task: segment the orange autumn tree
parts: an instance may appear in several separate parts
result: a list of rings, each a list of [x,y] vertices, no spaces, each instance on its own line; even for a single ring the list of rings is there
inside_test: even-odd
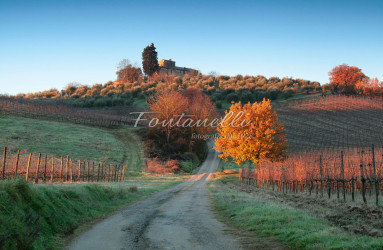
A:
[[[363,72],[358,67],[352,66],[348,66],[347,64],[343,64],[333,68],[329,73],[330,79],[329,77],[330,82],[334,87],[334,91],[336,91],[341,90],[341,91],[346,93],[347,94],[351,94],[356,92],[358,87],[358,84],[366,78],[367,78]]]
[[[214,104],[208,96],[196,88],[189,87],[181,94],[188,99],[188,114],[192,116],[193,120],[197,121],[201,121],[207,120],[206,124],[208,124],[213,120],[219,117]],[[194,126],[190,128],[191,133],[195,133],[205,135],[213,133],[216,127],[210,126],[200,126]]]
[[[246,161],[251,161],[257,164],[261,161],[266,160],[273,162],[276,161],[281,161],[286,158],[287,144],[284,135],[283,125],[278,120],[277,114],[272,108],[270,101],[265,99],[261,102],[242,106],[240,102],[232,105],[229,112],[225,111],[225,116],[221,118],[219,126],[217,129],[220,135],[215,141],[215,150],[221,154],[218,156],[226,161],[230,157],[239,165]]]
[[[179,92],[174,91],[170,90],[164,90],[160,92],[148,99],[148,105],[150,109],[153,112],[150,117],[156,119],[158,122],[157,128],[162,130],[165,132],[166,138],[167,143],[169,143],[172,132],[178,128],[172,125],[171,120],[175,120],[178,115],[179,117],[182,113],[186,113],[188,106],[188,100]]]

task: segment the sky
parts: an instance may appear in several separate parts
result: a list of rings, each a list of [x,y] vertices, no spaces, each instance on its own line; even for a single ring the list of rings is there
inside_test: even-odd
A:
[[[343,63],[359,67],[368,76],[383,79],[383,0],[375,1],[272,1],[199,1],[128,1],[86,1],[82,0],[72,1],[37,1],[0,0],[0,94],[14,94],[40,91],[54,88],[61,89],[71,82],[90,85],[116,79],[116,70],[118,62],[125,58],[141,66],[141,55],[143,48],[153,42],[157,49],[159,59],[173,59],[178,66],[195,68],[206,74],[212,71],[226,75],[257,75],[300,78],[319,82],[323,84],[328,83],[328,73],[333,67]]]

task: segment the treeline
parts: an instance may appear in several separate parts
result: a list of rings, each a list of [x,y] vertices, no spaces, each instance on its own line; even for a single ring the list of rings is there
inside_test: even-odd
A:
[[[15,97],[31,99],[42,99],[63,100],[70,105],[81,107],[98,107],[128,105],[132,103],[134,98],[140,98],[145,99],[160,90],[169,88],[176,91],[183,90],[189,87],[193,87],[198,89],[210,96],[215,103],[223,101],[229,102],[234,101],[252,102],[261,100],[264,98],[275,99],[280,96],[288,98],[297,93],[308,93],[322,91],[319,82],[300,79],[271,77],[269,79],[263,76],[244,76],[240,75],[234,76],[229,76],[221,75],[216,77],[212,75],[204,75],[194,71],[182,76],[168,75],[155,73],[145,81],[140,78],[138,81],[131,82],[117,81],[110,81],[104,84],[95,84],[92,86],[83,85],[75,83],[69,84],[62,90],[53,89],[40,92],[24,94],[19,94]]]

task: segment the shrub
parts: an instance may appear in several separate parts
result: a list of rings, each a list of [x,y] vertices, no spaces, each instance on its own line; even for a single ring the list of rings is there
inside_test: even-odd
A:
[[[237,94],[235,93],[231,93],[226,96],[226,101],[229,102],[238,102],[239,100],[239,98]]]
[[[166,165],[164,165],[157,159],[159,158],[155,158],[151,160],[146,161],[148,162],[147,163],[148,172],[159,174],[170,174],[174,173],[174,170],[171,168],[166,167]]]

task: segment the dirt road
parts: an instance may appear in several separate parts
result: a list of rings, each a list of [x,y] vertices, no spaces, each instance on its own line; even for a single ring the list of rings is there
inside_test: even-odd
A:
[[[167,190],[158,193],[146,199],[128,206],[114,215],[93,226],[90,230],[80,235],[71,242],[67,249],[171,249],[240,249],[237,239],[230,235],[224,232],[227,228],[221,223],[215,219],[211,211],[206,189],[205,184],[218,167],[219,160],[215,151],[211,150],[201,168],[196,176],[186,182]]]

